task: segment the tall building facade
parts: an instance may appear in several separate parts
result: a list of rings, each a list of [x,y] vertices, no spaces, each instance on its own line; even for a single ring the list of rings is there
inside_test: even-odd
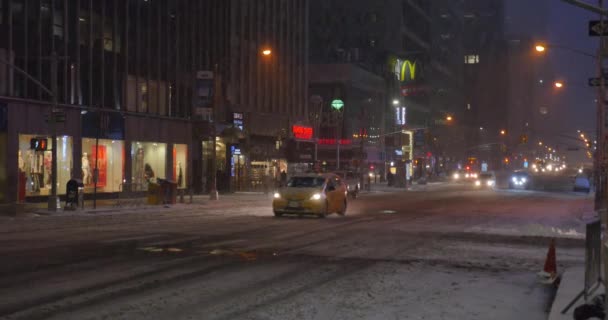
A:
[[[508,64],[504,25],[505,17],[505,5],[503,0],[464,0],[464,76],[465,100],[467,113],[466,118],[470,126],[478,129],[467,136],[469,155],[475,163],[484,162],[490,164],[490,169],[495,170],[500,168],[507,153],[506,144],[507,135],[508,83],[507,70]]]
[[[58,194],[64,194],[66,182],[73,178],[82,179],[88,194],[96,185],[98,193],[115,193],[127,189],[144,191],[150,178],[164,178],[175,181],[179,188],[205,189],[210,176],[211,160],[216,158],[219,174],[226,188],[232,188],[236,163],[242,166],[244,188],[251,185],[247,171],[255,145],[254,138],[235,160],[230,150],[256,136],[271,136],[254,128],[261,121],[254,117],[263,112],[291,119],[306,115],[306,54],[306,5],[300,1],[266,1],[263,6],[250,6],[246,1],[92,0],[65,1],[53,0],[1,0],[0,8],[0,202],[7,203],[44,198],[50,193],[52,158],[49,150],[31,148],[30,141],[43,138],[51,146],[50,138],[56,131],[57,139]],[[273,48],[272,61],[247,60],[264,45]],[[217,157],[211,157],[211,139],[218,139]],[[271,139],[274,147],[277,139],[274,130]]]
[[[458,97],[461,87],[461,53],[460,30],[462,26],[462,20],[458,12],[461,2],[437,1],[408,1],[396,0],[379,3],[371,1],[311,1],[311,36],[310,54],[311,70],[321,64],[317,74],[322,75],[324,70],[344,70],[345,74],[332,78],[333,72],[326,71],[323,84],[311,78],[311,94],[319,93],[321,87],[332,96],[324,96],[323,101],[329,106],[339,89],[331,88],[331,83],[351,80],[344,87],[356,84],[363,88],[350,95],[358,97],[351,103],[352,112],[345,108],[342,136],[353,138],[354,149],[361,149],[361,160],[370,164],[380,164],[384,171],[407,168],[410,175],[414,170],[413,164],[418,163],[418,175],[422,175],[427,166],[432,170],[439,169],[440,163],[436,144],[432,144],[431,129],[437,134],[436,126],[446,125],[438,121],[459,109]],[[329,131],[336,125],[329,123],[325,134],[335,135]],[[440,27],[435,26],[442,16],[444,20]],[[353,159],[358,160],[356,150]],[[357,77],[348,80],[349,75]],[[326,111],[331,113],[331,108],[327,107]]]
[[[240,0],[226,1],[230,6],[230,45],[227,57],[229,66],[226,82],[226,106],[232,115],[243,115],[244,127],[247,137],[240,142],[241,150],[249,150],[244,160],[240,162],[240,168],[230,173],[239,190],[244,185],[248,188],[261,186],[264,175],[270,175],[276,178],[280,172],[287,169],[286,141],[293,135],[293,126],[308,126],[308,68],[308,0],[294,0],[287,1],[275,0],[258,1]],[[234,158],[232,162],[241,161],[234,155],[229,155]]]

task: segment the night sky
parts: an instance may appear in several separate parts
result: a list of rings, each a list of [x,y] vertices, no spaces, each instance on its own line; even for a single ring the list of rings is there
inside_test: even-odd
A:
[[[534,39],[543,40],[550,44],[558,44],[594,54],[598,47],[598,38],[588,36],[588,21],[598,19],[597,15],[559,0],[505,0],[506,6],[506,32],[510,33],[531,35]],[[546,128],[554,128],[555,132],[544,132],[545,139],[556,141],[555,134],[567,132],[575,136],[577,128],[595,135],[595,105],[596,91],[587,85],[587,78],[596,75],[596,63],[593,59],[561,49],[550,49],[544,58],[549,59],[556,77],[565,81],[566,85],[565,90],[559,93],[560,97],[554,105],[549,106],[551,115],[547,120],[551,122]],[[588,3],[596,4],[596,0]]]

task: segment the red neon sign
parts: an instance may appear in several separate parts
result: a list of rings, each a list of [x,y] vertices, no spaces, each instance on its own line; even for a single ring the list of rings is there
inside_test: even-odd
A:
[[[304,126],[295,125],[293,126],[292,127],[292,132],[294,136],[296,139],[311,140],[313,136],[313,128]]]
[[[336,139],[319,139],[318,142],[319,145],[336,145]],[[340,141],[340,145],[350,145],[352,144],[352,140],[348,139],[341,139]]]

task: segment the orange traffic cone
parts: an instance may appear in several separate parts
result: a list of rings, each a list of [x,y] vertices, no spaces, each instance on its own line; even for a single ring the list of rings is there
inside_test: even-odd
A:
[[[541,283],[551,284],[556,280],[557,276],[556,253],[555,243],[555,239],[552,239],[549,248],[544,266],[543,271],[539,272],[538,275],[541,279]]]

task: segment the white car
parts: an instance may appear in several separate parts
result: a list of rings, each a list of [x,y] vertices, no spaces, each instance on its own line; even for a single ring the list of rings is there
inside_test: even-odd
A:
[[[575,177],[574,184],[574,188],[573,188],[575,192],[585,192],[589,193],[590,192],[591,184],[589,179],[586,175],[582,174],[580,174]]]

